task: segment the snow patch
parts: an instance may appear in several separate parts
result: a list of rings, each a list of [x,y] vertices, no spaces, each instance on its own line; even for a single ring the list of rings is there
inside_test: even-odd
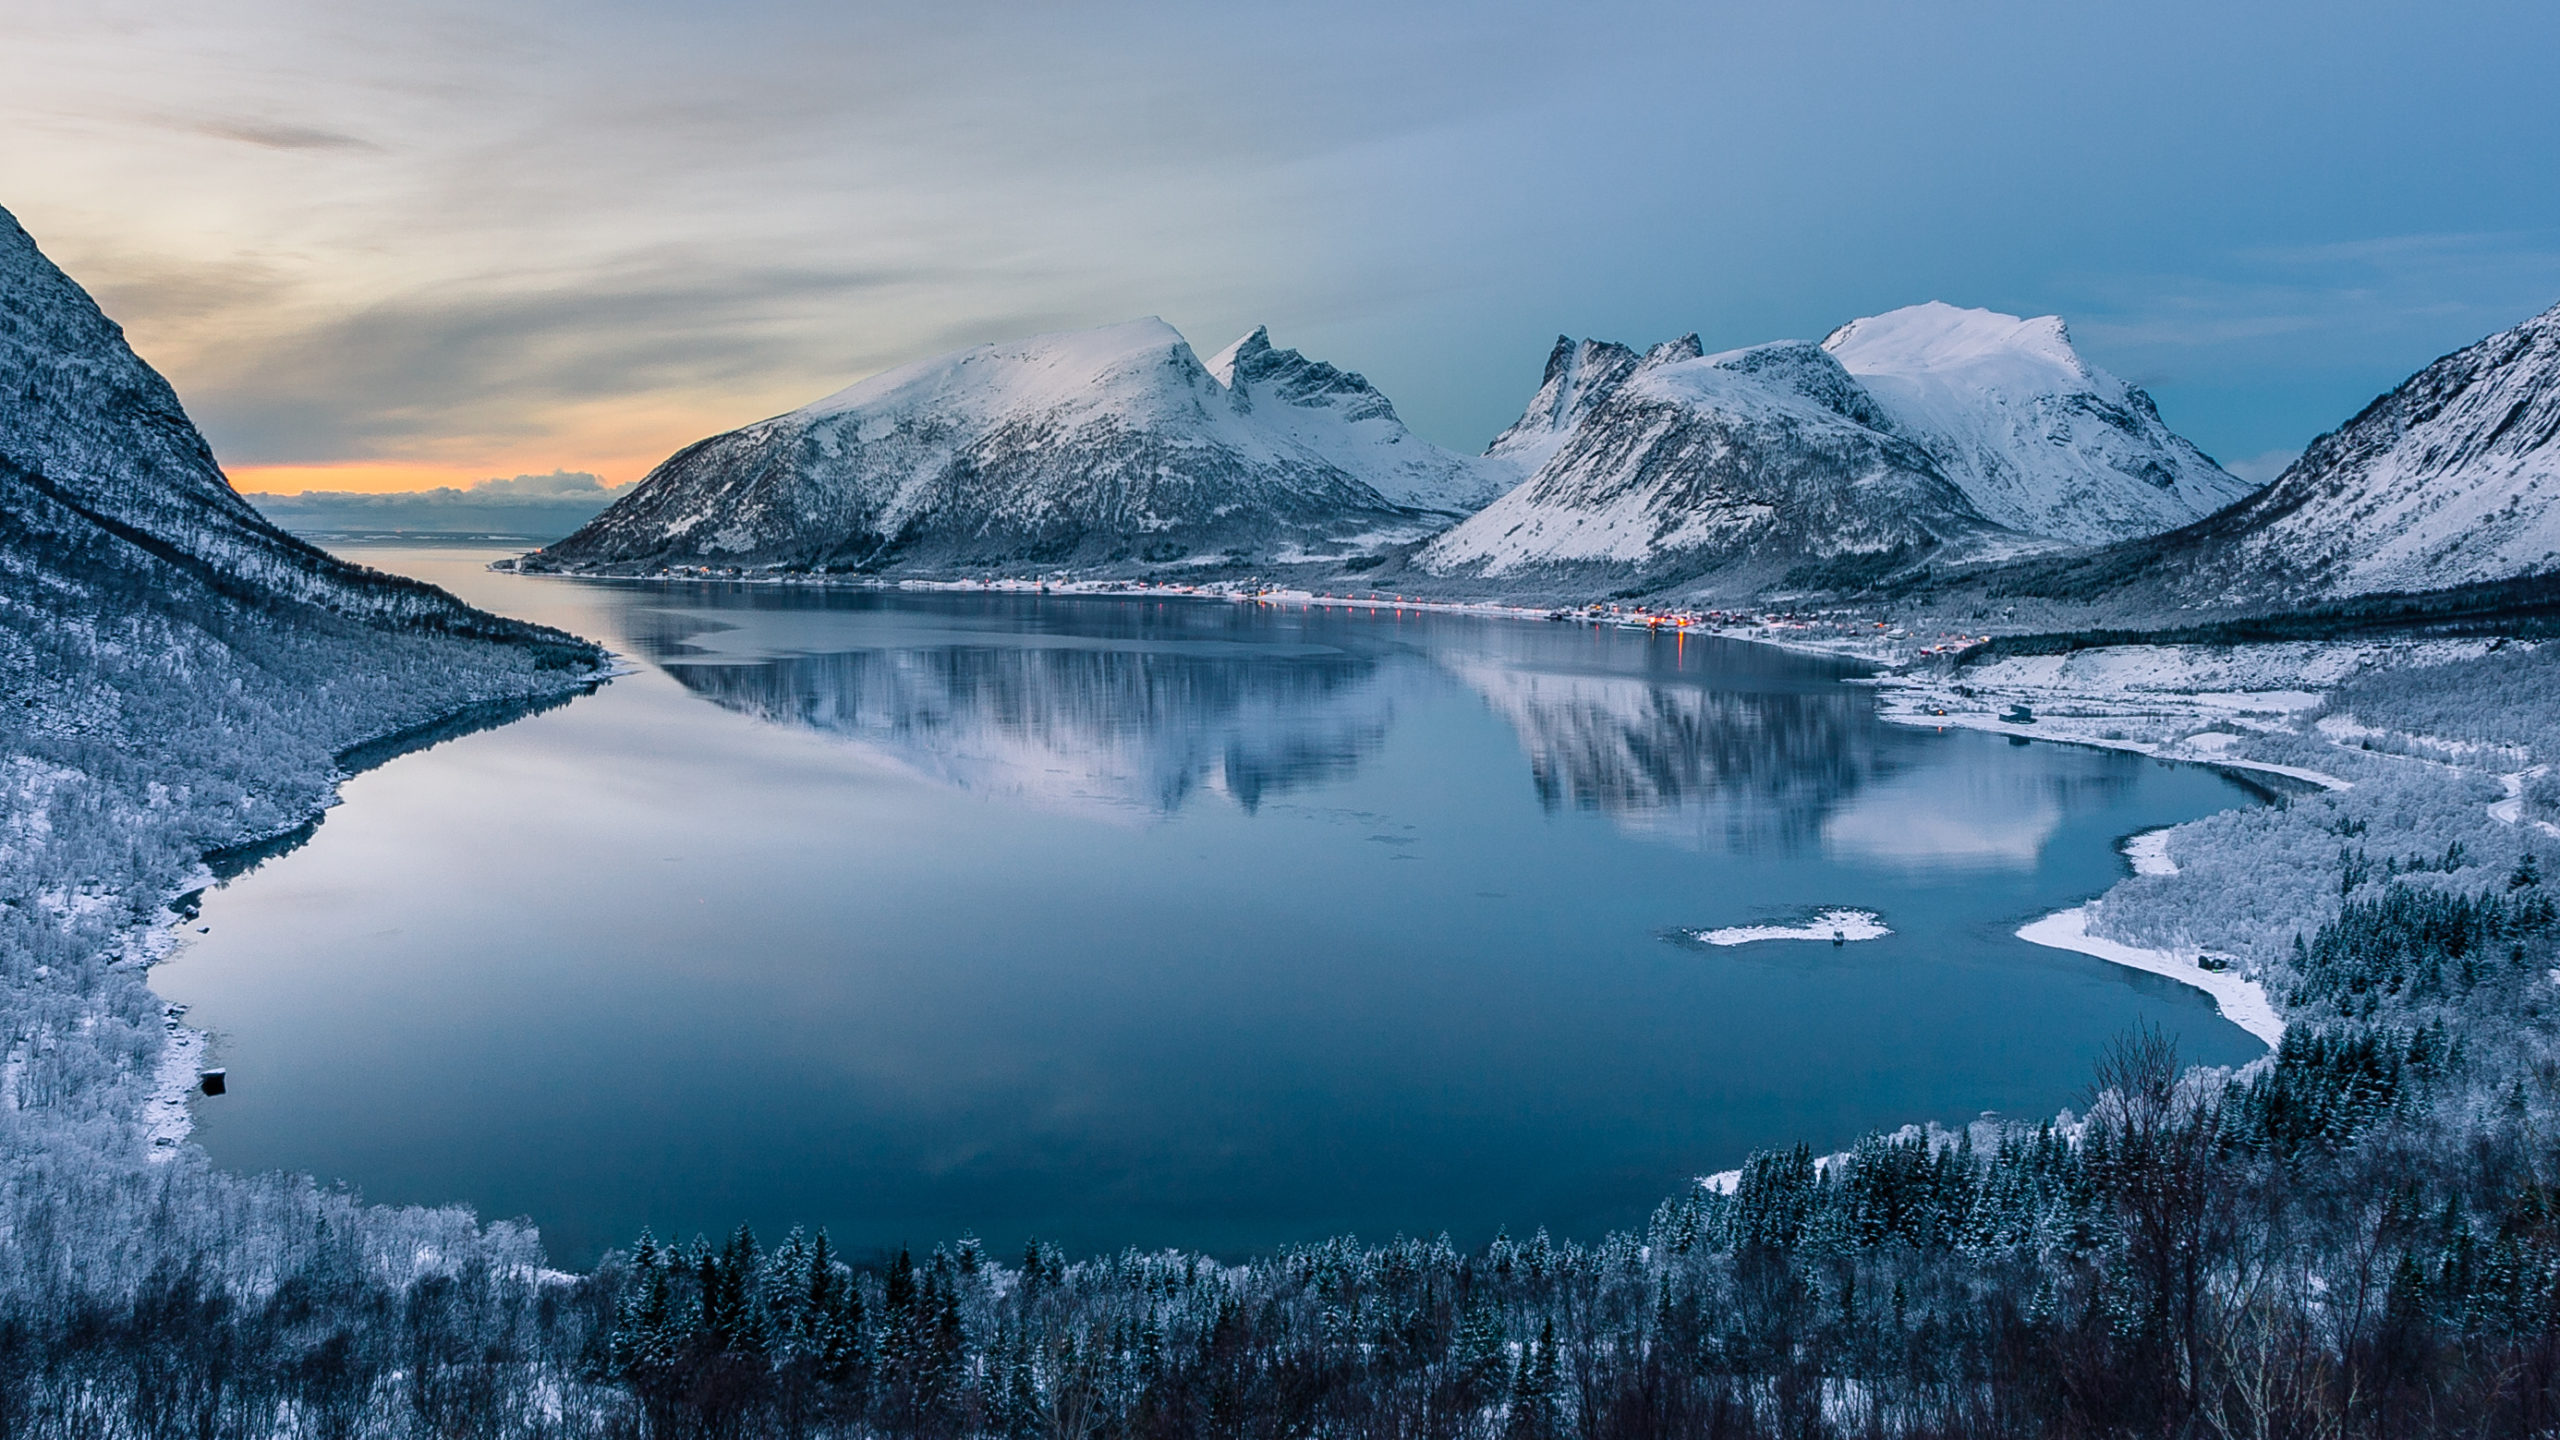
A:
[[[1705,944],[1723,947],[1767,941],[1810,941],[1839,943],[1880,939],[1893,933],[1874,911],[1841,908],[1819,911],[1806,923],[1791,925],[1764,924],[1689,931],[1691,937]]]
[[[2179,873],[2179,867],[2167,854],[2168,827],[2134,835],[2125,841],[2122,851],[2137,875],[2152,876],[2171,876]]]

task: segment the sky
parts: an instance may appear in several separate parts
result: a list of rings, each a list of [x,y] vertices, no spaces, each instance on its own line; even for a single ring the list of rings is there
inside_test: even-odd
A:
[[[2428,360],[2560,302],[2560,106],[2549,98],[2560,5],[2515,3],[1996,3],[1992,0],[1157,4],[808,3],[12,0],[0,14],[0,199],[170,377],[241,489],[410,488],[565,469],[628,482],[687,442],[809,402],[881,369],[979,342],[1160,314],[1208,354],[1259,322],[1281,343],[1367,374],[1426,437],[1475,451],[1519,413],[1559,332],[1643,344],[1697,330],[1711,349],[1821,335],[1850,318],[1928,299],[2065,318],[2086,357],[2152,390],[2168,422],[2253,480]]]

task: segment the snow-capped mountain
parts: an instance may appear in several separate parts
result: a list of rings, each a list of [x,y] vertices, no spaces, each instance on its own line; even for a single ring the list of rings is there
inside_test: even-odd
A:
[[[2246,503],[2165,540],[2189,575],[2184,588],[2202,598],[2245,602],[2262,598],[2323,599],[2363,593],[2418,591],[2560,571],[2560,305],[2430,364],[2339,428],[2315,440],[2295,463]]]
[[[1637,356],[1624,346],[1559,341],[1529,413],[1495,442],[1493,456],[1537,465],[1528,480],[1424,548],[1414,563],[1434,574],[1557,589],[1690,590],[1700,594],[1742,594],[1775,587],[1817,588],[1930,560],[1982,556],[2035,543],[1986,519],[1922,448],[1899,435],[1875,399],[1820,346],[1790,340],[1707,356],[1692,335]]]
[[[1414,540],[1447,522],[1429,507],[1460,505],[1499,487],[1500,466],[1444,452],[1407,432],[1383,397],[1359,377],[1272,347],[1260,330],[1221,353],[1214,373],[1171,326],[1157,319],[989,345],[885,372],[811,406],[694,444],[660,465],[636,491],[569,538],[527,558],[527,567],[644,570],[675,564],[844,570],[919,569],[1136,568],[1148,565],[1284,563]]]
[[[1414,563],[1435,575],[1489,579],[1536,576],[1544,587],[1680,588],[1727,595],[1771,587],[1817,589],[1928,563],[1967,562],[2167,531],[2238,498],[2247,487],[2162,423],[2146,394],[2080,359],[2058,318],[2023,319],[1932,302],[1848,323],[1817,347],[1788,341],[1704,357],[1695,335],[1639,353],[1611,342],[1557,340],[1535,399],[1487,453],[1531,478],[1423,550]]]
[[[2077,543],[2103,543],[2177,528],[2238,499],[2250,488],[2164,424],[2147,393],[2081,359],[2059,317],[2019,317],[1931,302],[1849,322],[1822,344],[1873,397],[1894,431],[1922,447],[1986,518],[2015,531]]]

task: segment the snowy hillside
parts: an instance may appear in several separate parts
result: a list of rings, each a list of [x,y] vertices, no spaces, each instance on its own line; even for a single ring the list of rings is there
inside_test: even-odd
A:
[[[1220,355],[1216,374],[1169,325],[1153,320],[985,346],[887,372],[803,409],[695,444],[664,463],[637,490],[578,533],[528,559],[528,567],[644,570],[675,564],[851,570],[1132,569],[1152,565],[1279,563],[1412,541],[1447,523],[1426,507],[1461,507],[1498,487],[1499,467],[1453,455],[1411,435],[1365,379],[1272,347],[1260,330]]]
[[[2414,591],[2560,571],[2560,305],[2433,363],[2307,448],[2303,456],[2249,503],[2178,539],[2180,556],[2195,572],[2190,588],[2227,599],[2317,599],[2372,592]]]
[[[20,575],[52,574],[64,588],[62,605],[123,564],[148,572],[183,571],[190,581],[255,604],[298,602],[359,619],[489,638],[566,640],[473,610],[433,587],[344,563],[276,529],[233,490],[166,381],[130,351],[120,330],[81,288],[50,262],[8,212],[0,210],[0,512],[13,522],[0,538],[0,556]],[[173,580],[161,580],[154,598],[167,601]]]
[[[1983,516],[2012,530],[2078,543],[2100,543],[2177,528],[2240,498],[2250,488],[2163,424],[2147,393],[2082,360],[2057,316],[2029,319],[1932,302],[1850,322],[1831,334],[1822,345],[1871,393],[1896,432],[1924,448]]]
[[[561,633],[476,612],[433,587],[343,564],[273,529],[232,492],[168,384],[130,351],[118,327],[0,210],[0,959],[0,1005],[20,1039],[0,1079],[14,1174],[53,1178],[10,1188],[0,1229],[23,1237],[33,1205],[92,1242],[104,1262],[139,1274],[181,1245],[100,1197],[158,1188],[171,1212],[213,1213],[228,1203],[208,1192],[234,1183],[199,1163],[143,1168],[178,1155],[187,1117],[182,1092],[203,1052],[146,984],[144,964],[167,949],[170,896],[202,879],[213,852],[269,840],[313,823],[355,747],[390,748],[471,716],[486,720],[555,702],[591,682],[603,652]],[[26,1245],[11,1246],[13,1283],[32,1287]],[[258,1203],[291,1205],[291,1185],[265,1185]]]
[[[1559,343],[1529,414],[1497,440],[1493,455],[1537,464],[1532,478],[1430,544],[1415,561],[1425,571],[1498,583],[1741,594],[1774,587],[1823,588],[1846,575],[2016,548],[2029,542],[1987,521],[1921,448],[1897,436],[1875,401],[1826,350],[1801,342],[1781,342],[1706,357],[1693,335],[1638,356],[1620,345]]]

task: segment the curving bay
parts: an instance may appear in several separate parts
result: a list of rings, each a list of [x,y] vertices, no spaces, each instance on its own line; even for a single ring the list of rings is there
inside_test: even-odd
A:
[[[572,1264],[637,1234],[824,1225],[855,1251],[974,1232],[1007,1249],[1033,1234],[1077,1249],[1177,1245],[1230,1253],[1345,1232],[1598,1234],[1757,1147],[2076,1103],[2098,1049],[2134,1022],[2157,1021],[2195,1062],[2239,1063],[2263,1048],[2183,987],[2015,940],[2020,921],[2098,893],[2123,872],[2118,837],[2252,800],[2222,776],[2111,753],[1885,725],[1847,667],[1723,641],[1370,610],[1303,613],[1212,602],[588,583],[485,573],[486,552],[351,547],[349,556],[608,643],[641,668],[585,700],[395,759],[357,778],[312,840],[207,896],[204,934],[154,982],[210,1031],[231,1092],[198,1105],[199,1139],[226,1165],[309,1170],[389,1201],[468,1200],[488,1215],[528,1214]],[[1685,935],[1843,907],[1874,911],[1892,933],[1860,944],[1697,945]]]

